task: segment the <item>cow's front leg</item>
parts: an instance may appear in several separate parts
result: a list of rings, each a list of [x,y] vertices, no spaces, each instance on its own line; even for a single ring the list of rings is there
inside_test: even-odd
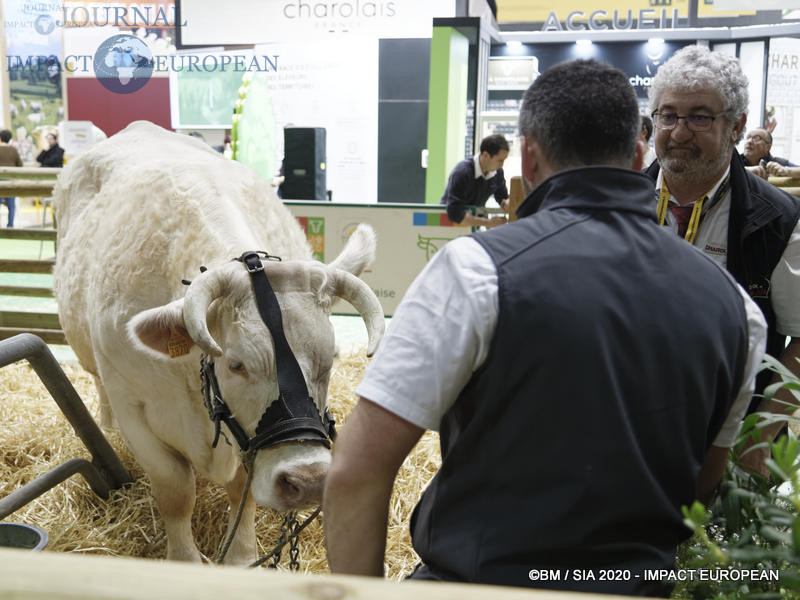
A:
[[[256,547],[255,524],[255,503],[249,491],[246,496],[244,509],[236,532],[223,562],[227,564],[251,564],[255,559]],[[243,494],[246,481],[246,471],[240,466],[233,480],[225,486],[227,491],[231,507],[229,521],[225,536],[226,541],[235,522],[236,517]]]
[[[191,518],[195,503],[195,477],[190,464],[181,456],[169,454],[167,459],[158,467],[157,472],[149,472],[153,496],[163,520],[167,537],[167,559],[199,562],[203,559],[196,546],[191,528]]]

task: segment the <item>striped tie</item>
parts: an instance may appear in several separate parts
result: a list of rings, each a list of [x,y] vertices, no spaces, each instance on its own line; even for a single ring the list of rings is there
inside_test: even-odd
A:
[[[683,238],[685,236],[691,217],[694,208],[693,204],[685,206],[680,206],[674,203],[670,202],[669,207],[676,220],[678,227],[678,235]]]

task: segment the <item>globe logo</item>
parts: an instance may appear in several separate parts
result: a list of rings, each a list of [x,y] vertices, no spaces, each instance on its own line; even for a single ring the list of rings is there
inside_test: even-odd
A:
[[[154,64],[152,52],[142,40],[132,35],[122,34],[110,37],[100,45],[94,56],[94,72],[100,83],[107,89],[115,93],[126,94],[135,92],[142,88],[149,80],[153,72]]]
[[[36,19],[34,23],[34,27],[37,32],[42,35],[48,35],[52,33],[56,26],[55,20],[49,15],[41,14]]]

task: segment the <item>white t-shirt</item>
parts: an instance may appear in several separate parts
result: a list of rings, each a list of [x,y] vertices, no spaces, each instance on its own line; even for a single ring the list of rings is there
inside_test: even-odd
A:
[[[776,329],[782,335],[800,337],[800,254],[800,220],[791,235],[788,243],[770,278],[770,295],[772,306],[776,316]],[[706,212],[705,208],[694,245],[702,251],[723,268],[727,268],[728,225],[731,197],[729,189],[724,197]],[[666,212],[666,225],[677,233],[677,223],[671,211]],[[711,199],[729,172],[729,168],[707,195]],[[660,170],[655,189],[659,194],[662,183],[662,174]],[[670,196],[670,202],[676,203],[675,197]]]
[[[485,361],[498,318],[498,283],[495,265],[483,247],[471,237],[459,237],[441,248],[409,288],[394,316],[378,351],[368,367],[356,393],[419,427],[438,431],[442,419],[474,372]],[[754,381],[765,347],[766,325],[760,310],[744,291],[739,288],[747,314],[749,347],[742,387],[714,444],[721,447],[732,447],[741,421],[754,389]]]

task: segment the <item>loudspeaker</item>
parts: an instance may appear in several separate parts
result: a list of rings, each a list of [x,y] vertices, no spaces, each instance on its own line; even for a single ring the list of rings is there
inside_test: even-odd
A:
[[[281,187],[282,199],[326,200],[326,128],[309,128],[291,127],[284,129],[284,180]]]

